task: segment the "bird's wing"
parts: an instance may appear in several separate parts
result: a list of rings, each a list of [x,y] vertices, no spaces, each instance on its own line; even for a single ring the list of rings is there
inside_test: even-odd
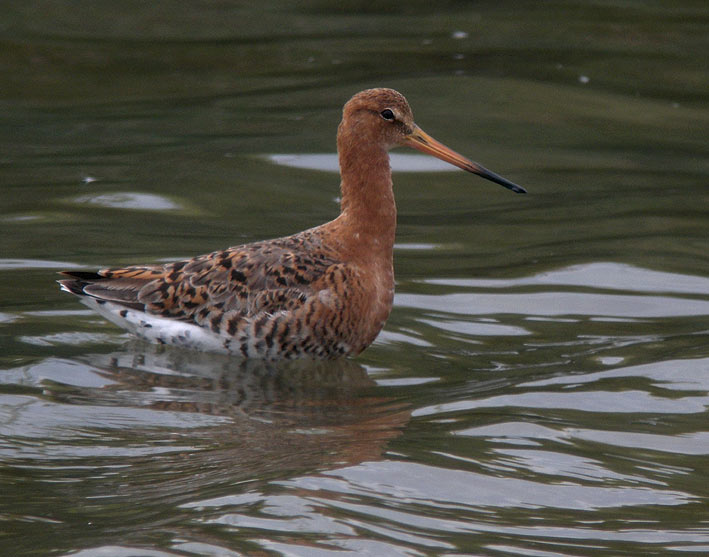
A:
[[[322,251],[302,249],[300,243],[290,238],[235,247],[187,260],[161,265],[139,266],[101,270],[95,273],[64,271],[69,278],[60,281],[64,290],[80,296],[89,296],[100,301],[111,302],[139,311],[203,325],[209,320],[226,313],[248,317],[264,312],[270,313],[299,307],[318,290],[312,286],[336,262]]]

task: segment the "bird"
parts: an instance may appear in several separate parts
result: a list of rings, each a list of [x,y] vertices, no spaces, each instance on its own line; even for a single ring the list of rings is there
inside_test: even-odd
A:
[[[407,146],[440,159],[518,193],[526,193],[525,189],[438,142],[415,124],[410,105],[402,94],[390,88],[375,88],[358,92],[345,104],[336,135],[341,179],[340,214],[332,221],[288,236],[245,244],[174,262],[102,269],[94,272],[72,270],[62,271],[61,290],[78,296],[80,301],[110,321],[148,342],[181,346],[193,350],[223,352],[249,359],[273,360],[303,358],[328,359],[358,355],[373,342],[382,329],[392,309],[394,294],[393,250],[397,215],[388,151],[396,146]]]

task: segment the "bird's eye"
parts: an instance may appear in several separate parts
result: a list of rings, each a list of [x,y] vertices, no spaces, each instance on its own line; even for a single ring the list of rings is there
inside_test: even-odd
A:
[[[384,109],[380,114],[382,118],[388,121],[393,121],[395,118],[393,111],[389,109]]]

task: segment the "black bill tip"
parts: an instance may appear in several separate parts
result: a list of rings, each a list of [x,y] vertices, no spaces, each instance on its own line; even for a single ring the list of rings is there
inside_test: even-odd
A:
[[[527,193],[526,189],[489,170],[474,162],[474,166],[469,170],[472,172],[484,178],[500,185],[516,193],[524,194]]]

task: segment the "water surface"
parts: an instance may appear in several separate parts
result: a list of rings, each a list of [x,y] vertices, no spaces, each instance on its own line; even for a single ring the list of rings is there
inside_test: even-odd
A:
[[[589,2],[363,3],[276,2],[266,6],[161,2],[133,4],[12,2],[1,7],[0,188],[0,554],[9,555],[495,555],[603,555],[704,554],[709,552],[709,426],[709,227],[707,74],[709,13],[703,3]],[[58,290],[54,282],[59,269],[167,261],[308,228],[337,216],[339,194],[333,142],[343,103],[360,88],[394,86],[408,97],[419,125],[431,135],[530,190],[524,197],[459,171],[446,171],[402,150],[394,161],[399,223],[395,259],[397,290],[393,314],[375,344],[354,360],[268,364],[141,345]]]

